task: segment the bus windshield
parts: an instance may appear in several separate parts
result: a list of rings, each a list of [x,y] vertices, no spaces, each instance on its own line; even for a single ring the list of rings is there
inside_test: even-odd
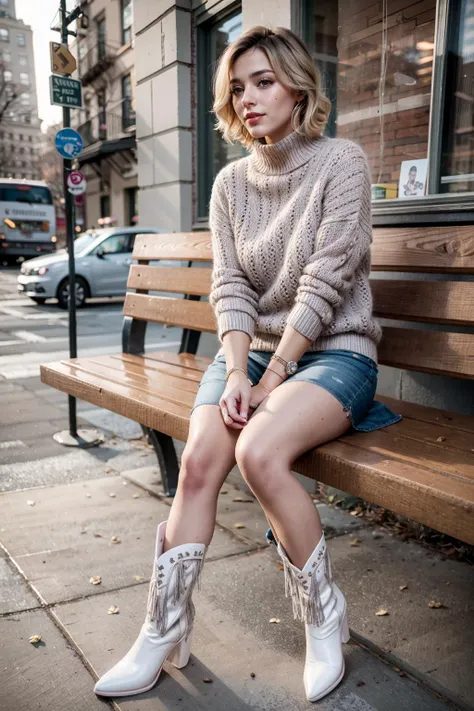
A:
[[[50,191],[47,187],[30,185],[26,184],[10,185],[0,184],[0,202],[16,202],[32,204],[52,205],[52,196]]]

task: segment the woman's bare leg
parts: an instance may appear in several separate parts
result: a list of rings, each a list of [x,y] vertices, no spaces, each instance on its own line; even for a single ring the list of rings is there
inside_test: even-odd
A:
[[[220,409],[217,405],[200,405],[192,412],[188,439],[182,457],[177,490],[170,511],[166,528],[166,537],[163,550],[166,551],[175,546],[191,542],[209,544],[212,538],[215,526],[218,493],[228,474],[235,464],[235,446],[241,430],[233,430],[225,425]]]

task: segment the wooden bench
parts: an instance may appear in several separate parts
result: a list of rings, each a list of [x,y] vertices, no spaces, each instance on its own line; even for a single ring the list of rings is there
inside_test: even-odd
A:
[[[216,333],[215,319],[209,302],[199,300],[210,293],[212,261],[210,232],[137,235],[132,257],[139,262],[131,266],[127,293],[124,306],[123,353],[55,362],[41,365],[41,381],[76,397],[125,416],[146,427],[157,453],[165,494],[174,496],[178,475],[178,463],[172,439],[187,440],[189,413],[201,378],[211,359],[196,356],[200,332]],[[384,397],[378,398],[405,417],[398,423],[370,433],[353,431],[309,452],[295,462],[293,470],[384,507],[474,545],[474,417],[458,414]],[[456,275],[474,275],[474,227],[457,226],[449,227],[375,228],[372,252],[372,271],[417,272],[450,275],[447,281],[372,279],[376,316],[409,323],[385,326],[379,353],[380,364],[412,370],[474,380],[474,335],[467,330],[474,325],[474,282],[456,280]],[[160,351],[145,353],[145,334],[148,321],[174,325],[184,328],[179,353]],[[186,260],[189,267],[151,266],[150,260]],[[150,291],[171,293],[179,296],[148,295]],[[192,267],[192,262],[209,262],[209,266]],[[434,330],[430,324],[442,325],[443,330]]]

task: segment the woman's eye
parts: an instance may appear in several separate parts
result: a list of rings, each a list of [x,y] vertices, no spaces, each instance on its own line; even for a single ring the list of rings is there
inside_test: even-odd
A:
[[[261,79],[259,83],[259,84],[263,84],[264,86],[268,86],[272,84],[272,81],[267,79]]]

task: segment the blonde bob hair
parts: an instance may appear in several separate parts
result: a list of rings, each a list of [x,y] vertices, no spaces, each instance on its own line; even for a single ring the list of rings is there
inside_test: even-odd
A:
[[[302,40],[288,28],[278,27],[254,26],[238,37],[227,47],[219,58],[213,82],[213,92],[214,100],[212,110],[217,118],[215,129],[221,132],[224,140],[228,143],[239,142],[248,148],[265,140],[254,139],[238,117],[233,107],[230,80],[231,69],[238,58],[249,49],[260,48],[265,52],[278,80],[288,88],[304,95],[303,99],[296,104],[291,116],[292,126],[295,131],[308,137],[321,137],[331,109],[331,102],[322,91],[320,73]]]

